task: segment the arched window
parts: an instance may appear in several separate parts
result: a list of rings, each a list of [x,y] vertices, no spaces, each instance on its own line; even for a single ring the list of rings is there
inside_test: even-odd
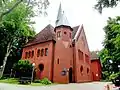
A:
[[[40,55],[40,49],[38,49],[37,53],[37,57],[41,56]]]
[[[31,57],[33,58],[34,54],[34,51],[32,51],[32,53]]]
[[[30,57],[30,52],[29,50],[28,57],[29,59]]]
[[[48,56],[48,48],[45,48],[45,56]]]
[[[59,64],[59,59],[57,59],[57,64]]]
[[[28,52],[25,52],[25,58],[26,60],[28,56]]]
[[[89,68],[87,68],[87,75],[89,72]]]
[[[61,31],[58,31],[57,34],[57,38],[60,38],[61,36]]]
[[[41,52],[41,56],[45,55],[44,54],[44,49],[42,49]]]
[[[71,33],[69,33],[69,38],[71,38]]]
[[[83,73],[83,66],[80,67],[80,72]]]

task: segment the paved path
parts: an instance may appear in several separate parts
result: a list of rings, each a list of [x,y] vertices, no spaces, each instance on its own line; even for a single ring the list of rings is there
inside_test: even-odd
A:
[[[66,84],[62,84],[51,86],[36,86],[22,85],[18,85],[8,84],[0,83],[0,90],[104,90],[104,86],[108,83],[104,82],[93,82],[91,83],[76,83]]]

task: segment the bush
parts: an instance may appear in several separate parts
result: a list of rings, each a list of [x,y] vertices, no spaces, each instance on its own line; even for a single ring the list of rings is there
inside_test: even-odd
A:
[[[16,62],[13,66],[14,73],[15,71],[16,73],[15,72],[16,77],[21,77],[22,76],[27,77],[31,77],[32,68],[32,64],[27,60],[19,60],[17,64]]]
[[[109,81],[109,72],[108,71],[104,71],[103,73],[102,71],[102,79],[104,80]]]
[[[38,80],[34,80],[34,83],[40,83],[42,81]]]
[[[109,77],[110,82],[111,81],[120,75],[120,72],[116,73],[112,73]]]
[[[52,82],[46,78],[43,79],[39,81],[41,82],[39,83],[47,85],[52,84]]]

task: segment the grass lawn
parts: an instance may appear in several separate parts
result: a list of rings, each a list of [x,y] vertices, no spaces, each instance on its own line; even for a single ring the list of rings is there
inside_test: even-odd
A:
[[[18,80],[13,78],[9,78],[7,79],[2,79],[1,78],[0,83],[7,83],[14,84],[18,84]]]
[[[22,85],[22,84],[19,84],[18,80],[14,78],[2,79],[0,80],[0,83],[18,84],[18,85]],[[50,85],[56,85],[56,83],[52,83],[53,84],[45,85],[45,84],[41,84],[41,83],[31,83],[31,84],[26,84],[26,85],[30,85],[30,86],[50,86]],[[24,84],[23,85],[24,85]]]

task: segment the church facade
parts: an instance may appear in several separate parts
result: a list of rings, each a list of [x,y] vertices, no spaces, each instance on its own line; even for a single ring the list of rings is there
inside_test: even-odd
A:
[[[87,42],[87,40],[85,34],[83,25],[81,25],[73,27],[70,26],[68,21],[64,13],[62,12],[61,5],[60,5],[56,22],[56,26],[54,27],[51,25],[50,24],[48,25],[41,31],[30,41],[24,46],[22,55],[22,59],[28,60],[32,63],[35,63],[35,66],[36,78],[41,79],[46,77],[50,80],[54,82],[62,83],[81,82],[85,82],[92,81],[91,67],[90,54],[89,48]]]

